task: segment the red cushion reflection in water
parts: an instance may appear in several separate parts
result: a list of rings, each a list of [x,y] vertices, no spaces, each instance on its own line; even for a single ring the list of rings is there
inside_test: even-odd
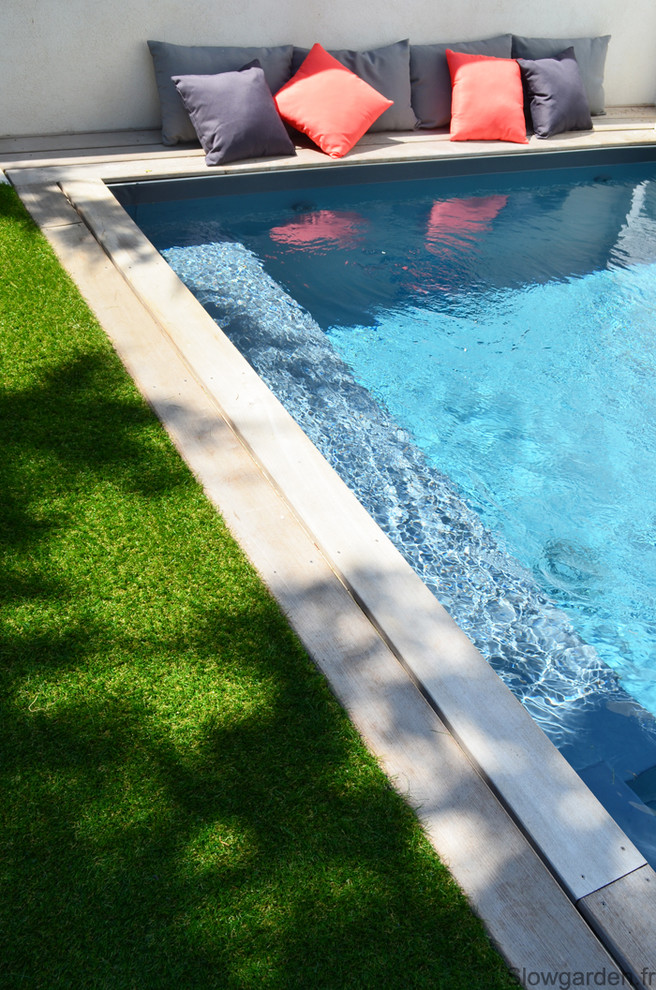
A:
[[[436,201],[432,206],[427,223],[426,248],[434,254],[445,254],[456,248],[461,250],[465,247],[473,248],[480,234],[490,229],[491,223],[505,206],[508,200],[508,196],[499,194],[484,197],[460,198],[443,201]]]
[[[271,239],[278,243],[300,248],[314,247],[318,248],[326,246],[351,247],[362,237],[366,225],[364,220],[359,214],[352,212],[337,212],[329,210],[321,210],[301,215],[296,219],[272,228],[270,232]]]

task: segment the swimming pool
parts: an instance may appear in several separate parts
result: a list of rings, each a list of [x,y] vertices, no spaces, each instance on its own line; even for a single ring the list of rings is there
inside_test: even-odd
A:
[[[635,660],[650,652],[651,606],[631,611],[621,628],[609,607],[617,597],[603,577],[618,572],[628,575],[623,607],[634,602],[633,567],[602,556],[606,545],[650,549],[649,504],[642,513],[632,495],[620,524],[621,489],[604,484],[603,520],[612,523],[597,539],[595,525],[585,535],[569,507],[574,500],[586,520],[595,517],[587,501],[561,487],[545,491],[555,448],[595,488],[593,466],[600,460],[605,478],[621,483],[635,462],[630,451],[607,458],[608,443],[589,442],[592,420],[608,424],[611,401],[597,372],[601,354],[623,373],[611,381],[622,401],[640,384],[637,420],[614,419],[611,434],[623,435],[628,421],[638,435],[650,397],[649,327],[653,253],[651,166],[564,174],[512,176],[512,182],[492,176],[406,183],[397,205],[387,185],[278,191],[236,200],[221,198],[213,215],[208,201],[192,200],[172,208],[138,207],[137,221],[272,388],[508,684],[653,862],[651,769],[656,762],[651,672]],[[594,367],[594,388],[584,397],[576,389]],[[541,363],[551,374],[531,390]],[[598,317],[584,334],[583,311]],[[549,521],[545,505],[555,504],[557,525]],[[645,489],[642,470],[636,472],[638,496]],[[627,283],[633,319],[626,320]],[[604,327],[603,348],[592,349]],[[556,312],[555,326],[544,319]]]

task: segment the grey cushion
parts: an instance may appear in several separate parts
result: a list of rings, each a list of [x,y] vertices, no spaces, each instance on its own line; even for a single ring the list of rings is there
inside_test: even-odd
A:
[[[610,36],[586,37],[570,39],[535,38],[513,36],[512,57],[534,60],[556,56],[568,48],[573,46],[576,59],[588,100],[590,111],[593,116],[605,113],[604,74],[606,57]]]
[[[264,72],[265,78],[271,92],[275,93],[290,78],[293,45],[271,47],[203,46],[185,46],[156,41],[147,41],[153,61],[155,76],[161,107],[163,143],[169,145],[197,140],[195,131],[179,94],[172,80],[173,75],[204,75],[239,70],[247,63],[258,60]]]
[[[512,49],[512,34],[506,34],[478,41],[418,45],[411,44],[410,52],[411,103],[418,122],[418,128],[427,129],[448,126],[451,114],[451,79],[445,53],[447,48],[459,52],[506,58],[510,58]]]
[[[417,123],[411,104],[410,73],[410,47],[408,39],[385,46],[367,51],[343,50],[329,50],[332,56],[383,95],[393,101],[393,105],[380,116],[370,127],[369,131],[384,131],[413,130]],[[292,64],[292,74],[296,72],[309,52],[308,49],[294,48]]]
[[[535,60],[518,59],[525,91],[528,101],[533,129],[537,137],[544,138],[567,131],[592,129],[592,122],[587,99],[572,46],[565,51],[554,57]]]
[[[295,154],[294,146],[279,115],[261,67],[252,64],[239,71],[207,75],[174,76],[173,81],[180,94],[206,156],[206,163],[210,166],[241,159]]]

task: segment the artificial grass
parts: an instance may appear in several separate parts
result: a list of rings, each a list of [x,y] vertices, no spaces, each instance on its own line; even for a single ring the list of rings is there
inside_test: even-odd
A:
[[[1,490],[0,665],[2,827],[0,831],[0,984],[14,988],[315,988],[433,988],[499,990],[517,985],[401,798],[393,791],[271,599],[122,368],[105,336],[9,186],[0,185]]]

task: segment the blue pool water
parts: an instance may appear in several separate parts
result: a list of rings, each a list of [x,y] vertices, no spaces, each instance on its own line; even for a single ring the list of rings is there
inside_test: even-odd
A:
[[[290,191],[138,208],[136,220],[281,400],[514,692],[650,859],[656,860],[656,513],[653,495],[656,457],[656,166],[630,166],[505,177],[307,189],[300,200]]]

